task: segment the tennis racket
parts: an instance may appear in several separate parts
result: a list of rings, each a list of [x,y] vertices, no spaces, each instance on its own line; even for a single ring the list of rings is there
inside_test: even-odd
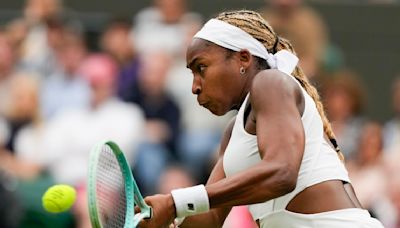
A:
[[[92,227],[97,228],[135,228],[141,220],[152,216],[152,208],[147,205],[144,200],[133,177],[132,173],[123,153],[115,143],[108,141],[97,144],[91,152],[89,165],[88,198],[89,213]],[[140,213],[133,212],[136,204],[140,209]]]

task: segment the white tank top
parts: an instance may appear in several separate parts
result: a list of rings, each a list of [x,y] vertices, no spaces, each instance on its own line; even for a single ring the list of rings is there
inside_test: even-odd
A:
[[[305,148],[298,176],[296,188],[292,192],[277,198],[261,203],[249,205],[249,210],[252,215],[254,220],[260,219],[276,211],[284,210],[289,202],[299,193],[308,187],[328,180],[340,180],[350,182],[347,171],[338,157],[336,152],[328,143],[324,136],[323,125],[320,115],[313,100],[294,77],[290,76],[301,87],[305,101],[305,108],[301,119],[303,124],[305,135]],[[244,128],[244,114],[249,98],[249,93],[241,106],[237,115],[230,139],[224,154],[223,163],[224,170],[227,177],[231,176],[239,172],[250,168],[261,161],[261,158],[258,150],[257,139],[256,135],[249,134]]]

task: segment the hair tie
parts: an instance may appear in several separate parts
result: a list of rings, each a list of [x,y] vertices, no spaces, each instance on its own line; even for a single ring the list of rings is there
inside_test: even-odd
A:
[[[335,150],[337,153],[341,161],[344,162],[345,159],[343,154],[340,149],[335,138],[331,138],[329,139],[333,146],[334,146]]]

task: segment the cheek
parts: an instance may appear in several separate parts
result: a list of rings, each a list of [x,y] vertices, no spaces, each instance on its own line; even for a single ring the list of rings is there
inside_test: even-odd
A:
[[[233,101],[237,95],[241,93],[243,88],[241,84],[239,82],[235,81],[235,75],[228,74],[224,74],[216,84],[218,84],[218,88],[215,88],[215,92],[218,97],[219,97],[220,101],[221,102],[225,104],[227,106],[231,106]]]
[[[235,78],[231,71],[225,70],[228,68],[226,68],[213,72],[212,76],[210,76],[210,80],[209,81],[212,86],[216,91],[217,92],[225,92],[225,93],[232,90],[235,90]]]
[[[211,99],[216,103],[225,103],[226,101],[226,97],[229,96],[228,91],[226,87],[223,82],[219,80],[211,81],[206,81],[205,79],[203,86],[203,92]]]

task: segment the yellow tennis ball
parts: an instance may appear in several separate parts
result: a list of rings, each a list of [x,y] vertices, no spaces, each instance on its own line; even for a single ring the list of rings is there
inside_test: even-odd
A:
[[[52,213],[58,213],[66,211],[74,204],[76,197],[76,192],[74,188],[68,185],[55,185],[51,187],[44,193],[44,194],[42,198],[42,203],[45,210]]]

